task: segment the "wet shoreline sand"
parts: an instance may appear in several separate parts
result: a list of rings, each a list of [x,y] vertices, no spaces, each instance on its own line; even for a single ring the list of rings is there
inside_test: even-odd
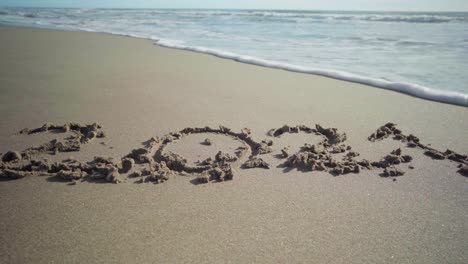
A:
[[[390,138],[373,143],[367,138],[386,122],[394,122],[404,133],[417,135],[422,142],[442,151],[448,148],[462,154],[468,153],[467,108],[431,102],[371,87],[316,76],[293,73],[237,63],[206,55],[157,47],[144,40],[98,34],[9,27],[0,27],[3,37],[1,71],[2,96],[0,106],[2,111],[0,152],[18,151],[47,142],[62,134],[47,132],[28,136],[15,134],[22,129],[40,127],[46,122],[57,124],[73,122],[102,124],[106,137],[83,144],[79,152],[62,152],[46,157],[56,161],[72,157],[85,163],[96,156],[111,157],[118,161],[133,149],[141,148],[148,139],[192,127],[229,127],[237,134],[247,127],[254,138],[272,140],[271,152],[260,156],[271,168],[242,169],[240,164],[233,165],[234,178],[228,181],[194,184],[194,175],[172,175],[162,184],[139,183],[125,176],[121,184],[112,184],[105,181],[79,181],[72,186],[56,177],[32,177],[0,182],[0,191],[6,198],[0,207],[2,219],[0,257],[7,262],[44,262],[64,260],[77,262],[126,261],[153,262],[269,262],[274,261],[305,262],[309,261],[341,263],[386,262],[462,263],[466,261],[466,195],[467,179],[457,172],[457,164],[448,160],[434,160],[419,149],[411,148]],[[284,160],[275,157],[286,147],[294,154],[306,143],[318,145],[317,134],[289,133],[273,138],[266,135],[271,128],[281,128],[283,124],[332,127],[347,135],[346,143],[364,159],[377,160],[399,148],[412,157],[411,169],[406,168],[403,176],[395,178],[381,177],[382,170],[365,170],[335,177],[327,172],[277,168]],[[220,137],[189,135],[171,149],[192,162],[214,156],[218,151],[233,152],[237,146]],[[211,138],[212,145],[199,144],[204,138]]]

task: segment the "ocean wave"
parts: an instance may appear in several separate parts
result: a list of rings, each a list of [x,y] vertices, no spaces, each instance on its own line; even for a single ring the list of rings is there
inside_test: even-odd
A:
[[[402,46],[425,46],[442,45],[443,43],[434,42],[426,41],[408,40],[392,38],[372,37],[353,36],[351,37],[347,37],[344,39],[349,40],[363,42],[376,42],[387,43],[391,43]]]
[[[343,13],[303,11],[242,11],[237,10],[227,11],[198,10],[194,11],[176,10],[164,11],[160,10],[155,10],[151,13],[163,15],[171,15],[202,16],[233,16],[256,17],[279,17],[302,18],[325,19],[348,20],[361,20],[378,21],[401,22],[425,22],[429,23],[436,22],[461,21],[468,21],[467,17],[463,15],[417,14],[417,13],[373,14],[365,14],[357,12],[355,13]]]
[[[347,37],[347,39],[361,41],[369,41],[386,42],[397,42],[401,40],[394,38],[376,37],[371,37],[357,36],[353,36],[351,37]]]
[[[36,14],[29,13],[22,15],[27,18],[35,18],[38,16]]]
[[[265,23],[298,23],[298,21],[294,19],[284,18],[269,17],[265,17],[251,16],[253,17],[249,17],[246,19],[250,22]]]
[[[426,46],[437,45],[438,43],[433,42],[421,41],[403,40],[399,41],[396,43],[403,46]]]
[[[392,38],[378,37],[374,38],[379,41],[389,42],[393,42],[398,41],[398,39]]]
[[[428,13],[424,14],[412,13],[378,13],[370,14],[355,12],[357,13],[344,13],[301,11],[246,11],[234,10],[230,11],[226,10],[160,10],[154,9],[142,10],[124,9],[126,10],[102,9],[66,9],[62,10],[50,9],[45,10],[41,9],[33,9],[35,13],[24,13],[30,9],[24,8],[13,8],[11,14],[1,9],[0,15],[17,15],[29,18],[35,18],[45,16],[49,16],[48,12],[62,13],[65,12],[67,16],[74,17],[85,14],[94,15],[123,13],[127,14],[131,13],[138,14],[150,14],[158,16],[177,16],[181,18],[198,19],[207,18],[211,16],[216,17],[244,17],[252,21],[273,21],[277,18],[278,22],[291,23],[296,23],[305,19],[314,21],[325,21],[329,20],[336,21],[351,21],[374,22],[416,23],[442,23],[457,22],[468,23],[468,17],[466,14]]]
[[[332,16],[331,19],[338,20],[355,20],[360,21],[383,22],[395,22],[418,23],[442,23],[454,21],[466,21],[466,19],[457,17],[438,16],[424,15],[412,15],[408,16],[392,15],[356,15],[354,16]]]
[[[285,70],[293,72],[318,75],[335,79],[368,85],[393,91],[409,95],[423,99],[439,102],[457,105],[468,107],[468,94],[465,94],[453,91],[443,91],[434,89],[417,84],[404,82],[395,82],[383,79],[365,77],[342,71],[323,69],[311,68],[261,59],[257,58],[209,48],[201,47],[191,47],[165,40],[158,40],[154,42],[156,45],[168,48],[178,49],[207,54],[222,58],[244,63],[271,68]]]
[[[116,12],[133,13],[147,13],[155,15],[162,15],[179,16],[187,18],[198,18],[214,16],[224,16],[229,17],[233,16],[244,17],[266,18],[273,19],[278,18],[285,22],[291,22],[290,18],[298,19],[350,21],[391,22],[422,23],[436,23],[459,22],[468,22],[468,17],[465,15],[457,15],[456,13],[452,15],[443,14],[421,14],[415,13],[375,14],[351,13],[329,13],[305,11],[244,11],[234,10],[230,11],[216,10],[194,10],[190,11],[184,10],[160,10],[154,9],[144,10],[94,9],[66,9],[70,15],[75,14],[91,13],[106,14],[112,14]],[[37,11],[42,13],[42,10]]]
[[[299,18],[305,18],[319,20],[345,20],[381,22],[396,22],[419,23],[435,23],[458,22],[468,22],[468,17],[463,15],[454,15],[450,16],[446,15],[426,14],[350,14],[319,13],[311,12],[278,12],[270,11],[268,12],[233,12],[232,15],[251,17],[276,17]]]

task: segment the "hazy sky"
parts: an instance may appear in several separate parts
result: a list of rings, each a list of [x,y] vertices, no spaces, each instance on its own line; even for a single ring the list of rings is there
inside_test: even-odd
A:
[[[197,0],[96,0],[0,0],[0,6],[68,7],[113,7],[136,8],[152,7],[155,8],[234,8],[257,9],[291,9],[334,10],[397,10],[420,11],[468,11],[468,0]]]

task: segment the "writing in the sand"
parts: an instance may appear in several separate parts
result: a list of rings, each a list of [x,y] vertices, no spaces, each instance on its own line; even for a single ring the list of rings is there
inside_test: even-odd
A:
[[[371,161],[364,159],[359,159],[360,153],[353,150],[352,146],[346,144],[347,135],[334,128],[325,128],[318,124],[311,128],[305,125],[285,126],[267,131],[268,139],[260,140],[255,139],[250,129],[245,128],[238,133],[224,126],[216,127],[187,128],[159,137],[155,137],[143,142],[143,146],[132,150],[126,155],[118,160],[104,157],[95,157],[89,161],[79,161],[71,158],[56,162],[50,162],[46,155],[54,155],[60,152],[76,152],[81,150],[81,146],[99,138],[104,139],[106,135],[100,124],[67,123],[62,125],[46,124],[38,128],[21,130],[18,136],[49,132],[70,134],[63,140],[54,139],[42,145],[30,147],[22,151],[9,151],[3,155],[0,165],[0,178],[9,179],[18,179],[30,176],[44,176],[57,177],[73,184],[82,181],[103,181],[117,183],[126,181],[162,183],[177,175],[191,175],[193,183],[203,183],[228,181],[234,178],[234,167],[238,166],[243,169],[250,169],[254,168],[271,169],[271,164],[264,160],[265,155],[277,152],[274,157],[280,160],[279,168],[326,172],[335,176],[353,173],[359,173],[363,170],[380,170],[379,175],[383,177],[393,177],[405,175],[405,169],[415,169],[411,164],[413,157],[403,153],[402,148],[416,148],[422,150],[426,156],[438,160],[448,160],[458,164],[457,172],[466,177],[468,176],[468,157],[450,150],[443,152],[422,143],[419,138],[411,134],[406,135],[392,123],[384,124],[367,138],[371,142],[392,138],[405,144],[377,160]],[[167,150],[168,145],[175,144],[181,139],[193,134],[206,134],[207,138],[200,145],[211,146],[210,134],[224,135],[241,143],[234,153],[225,153],[220,151],[213,157],[191,164],[187,159],[176,153]],[[317,143],[305,145],[295,152],[291,152],[289,148],[275,149],[274,140],[286,133],[305,133],[315,135],[322,139]]]

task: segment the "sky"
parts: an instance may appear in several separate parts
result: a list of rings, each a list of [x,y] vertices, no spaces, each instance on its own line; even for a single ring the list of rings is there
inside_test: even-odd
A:
[[[0,0],[0,6],[20,6],[43,7],[70,7],[93,8],[101,7],[104,8],[225,8],[248,9],[276,9],[321,10],[371,10],[394,11],[468,11],[468,0]]]

